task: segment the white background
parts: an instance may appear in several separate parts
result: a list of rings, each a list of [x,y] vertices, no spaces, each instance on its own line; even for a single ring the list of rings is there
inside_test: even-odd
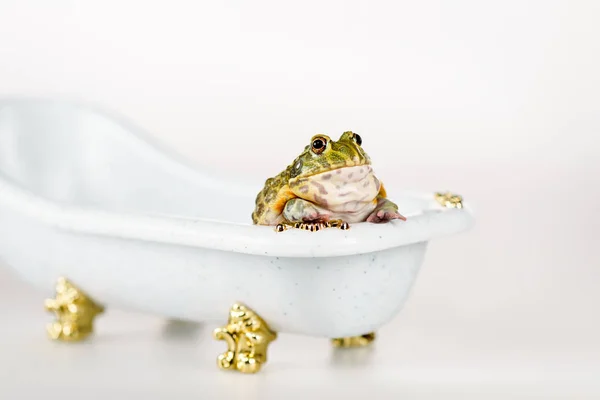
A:
[[[214,358],[224,345],[185,336],[173,341],[161,335],[161,320],[116,312],[103,318],[96,341],[76,348],[57,347],[43,339],[42,298],[3,268],[0,272],[0,311],[5,328],[0,345],[0,398],[87,392],[89,397],[177,394],[177,398],[206,398],[215,392],[256,399],[300,394],[391,395],[422,398],[512,398],[529,395],[571,398],[600,397],[600,213],[600,1],[422,1],[314,1],[292,2],[270,1],[104,1],[100,2],[0,0],[0,95],[57,97],[92,102],[121,113],[194,162],[256,179],[266,179],[290,163],[315,132],[336,136],[346,129],[360,133],[378,174],[388,187],[424,190],[453,190],[466,196],[478,214],[477,227],[467,234],[432,243],[412,296],[402,314],[382,330],[375,348],[362,363],[360,354],[335,356],[324,341],[284,335],[272,349],[271,360],[261,376],[249,378],[215,371]]]

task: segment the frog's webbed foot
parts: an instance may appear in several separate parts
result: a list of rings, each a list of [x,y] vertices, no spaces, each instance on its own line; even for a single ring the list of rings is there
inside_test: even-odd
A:
[[[398,209],[396,204],[387,199],[380,199],[374,211],[367,217],[367,222],[376,223],[383,223],[388,222],[395,219],[406,221],[406,217],[405,217],[398,212]]]
[[[282,232],[289,229],[301,229],[302,222],[296,222],[284,221],[278,224],[277,223],[275,230],[278,232]]]
[[[398,219],[406,221],[406,217],[402,216],[402,215],[395,211],[387,210],[376,210],[371,213],[367,219],[367,222],[376,223],[383,223],[388,222],[394,219]]]
[[[336,220],[331,220],[327,222],[328,227],[341,229],[342,230],[346,230],[350,228],[350,226],[347,222],[340,219],[334,219]]]
[[[317,221],[297,222],[291,222],[285,221],[277,225],[275,229],[278,232],[282,232],[291,228],[296,229],[307,230],[313,232],[321,230],[328,228],[337,228],[343,230],[349,229],[350,225],[346,222],[342,220],[328,220],[326,221],[321,220]]]

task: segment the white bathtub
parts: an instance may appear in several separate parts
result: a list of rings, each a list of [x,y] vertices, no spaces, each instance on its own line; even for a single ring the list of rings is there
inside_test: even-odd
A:
[[[430,239],[463,231],[473,223],[467,203],[461,208],[447,208],[436,202],[433,193],[403,193],[388,187],[388,192],[408,220],[384,224],[354,223],[348,231],[332,229],[316,232],[290,230],[277,234],[272,227],[251,225],[254,197],[267,177],[258,177],[254,185],[191,167],[150,141],[139,129],[113,116],[86,106],[52,101],[8,99],[0,102],[0,258],[25,280],[51,295],[57,278],[64,275],[107,309],[118,308],[150,313],[174,319],[224,322],[231,304],[239,300],[258,312],[275,331],[331,338],[355,336],[378,330],[401,310],[414,283]]]

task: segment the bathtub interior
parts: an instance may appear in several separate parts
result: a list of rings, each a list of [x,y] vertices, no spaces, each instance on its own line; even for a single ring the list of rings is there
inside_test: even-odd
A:
[[[252,182],[238,181],[233,177],[197,168],[180,160],[177,156],[154,142],[140,129],[119,117],[84,105],[43,100],[0,101],[0,178],[33,196],[64,205],[86,209],[97,208],[107,211],[224,221],[242,224],[251,224],[250,215],[254,207],[254,200],[266,177],[258,177]],[[416,215],[425,207],[424,200],[416,196],[399,193],[394,198],[405,215]],[[390,193],[395,193],[393,188],[388,188]]]

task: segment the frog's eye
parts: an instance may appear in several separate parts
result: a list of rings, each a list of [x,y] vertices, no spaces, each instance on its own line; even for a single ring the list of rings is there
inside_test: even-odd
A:
[[[355,133],[354,133],[352,137],[353,140],[360,146],[362,144],[362,140],[361,136]]]
[[[319,154],[323,152],[325,149],[327,144],[327,140],[326,139],[321,137],[318,137],[313,140],[312,145],[312,150],[315,154]]]

